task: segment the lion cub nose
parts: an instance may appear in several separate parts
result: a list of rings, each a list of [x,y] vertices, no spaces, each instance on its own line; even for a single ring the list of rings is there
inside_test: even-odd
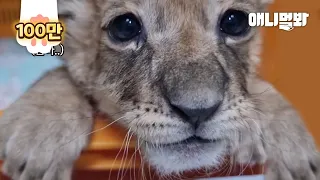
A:
[[[207,120],[212,116],[213,116],[218,109],[221,103],[219,101],[218,103],[211,107],[207,108],[194,109],[182,106],[176,106],[172,105],[173,109],[179,113],[180,113],[180,115],[184,116],[184,119],[191,124],[196,128],[198,127],[198,125]]]
[[[174,111],[178,114],[180,114],[183,119],[196,126],[210,117],[217,112],[219,106],[223,100],[226,90],[226,85],[228,81],[228,77],[220,64],[214,57],[209,56],[203,59],[189,60],[190,62],[181,61],[177,62],[171,66],[166,66],[167,70],[163,75],[159,84],[162,83],[160,87],[165,99]]]

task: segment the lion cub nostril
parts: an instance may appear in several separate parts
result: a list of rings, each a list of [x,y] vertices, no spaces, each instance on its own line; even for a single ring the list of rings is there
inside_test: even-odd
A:
[[[181,106],[176,106],[172,105],[173,110],[177,112],[185,118],[185,120],[192,124],[192,125],[197,126],[202,122],[206,120],[215,113],[218,109],[220,105],[220,103],[218,103],[213,106],[209,108],[194,109],[188,108]]]

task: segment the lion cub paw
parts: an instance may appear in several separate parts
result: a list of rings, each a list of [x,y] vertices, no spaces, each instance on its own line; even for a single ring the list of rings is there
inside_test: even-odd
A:
[[[282,160],[280,159],[277,161],[272,162],[268,165],[266,175],[266,180],[319,180],[320,178],[320,155],[317,151],[317,153],[311,153],[313,152],[306,154],[296,154],[290,158],[286,160]]]
[[[3,173],[14,180],[70,180],[74,162],[79,156],[82,150],[86,145],[88,141],[88,137],[84,135],[91,130],[91,124],[84,121],[78,121],[81,117],[75,119],[59,119],[59,116],[50,118],[48,114],[46,117],[40,115],[35,119],[21,115],[19,120],[15,122],[8,115],[0,119],[0,130],[3,129],[0,133],[0,148],[2,152],[2,156],[0,158],[4,160],[2,169]],[[13,122],[11,123],[4,123],[6,122]]]
[[[236,162],[240,164],[245,165],[251,166],[259,164],[259,165],[263,165],[266,161],[267,160],[267,156],[263,146],[262,143],[258,143],[258,142],[255,144],[251,144],[240,146],[240,147],[237,152],[235,158],[236,156]]]

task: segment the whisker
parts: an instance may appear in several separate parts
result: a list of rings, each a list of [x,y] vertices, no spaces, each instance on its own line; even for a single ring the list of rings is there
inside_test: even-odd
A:
[[[131,133],[130,129],[131,130],[130,128],[127,133],[128,135],[127,137],[126,135],[124,146],[124,152],[121,159],[120,168],[117,174],[117,180],[119,179],[120,175],[120,173],[122,172],[123,166],[122,168],[124,161],[123,163],[124,159],[126,153],[127,143],[131,135],[130,133]]]
[[[131,131],[128,131],[125,136],[122,143],[121,147],[116,156],[112,164],[112,168],[110,169],[113,169],[115,162],[120,154],[122,150],[122,149],[124,146],[127,136],[129,136],[130,132]],[[110,180],[111,176],[111,171],[109,175],[109,180]]]
[[[124,151],[126,151],[125,162],[127,160],[129,152],[130,144],[131,141],[134,134],[132,132],[131,136],[130,136],[126,146],[126,150]],[[124,179],[122,178],[126,175],[127,169],[126,171],[122,170],[122,175],[121,173],[122,177],[121,180]],[[130,162],[129,163],[130,165]]]
[[[103,127],[93,131],[87,134],[84,135],[87,136],[88,136],[95,133],[103,130],[114,124],[120,120],[124,118],[125,117],[120,117],[122,118],[119,118],[116,120]]]
[[[103,127],[93,131],[89,133],[86,133],[84,132],[75,138],[69,141],[64,144],[61,145],[54,150],[56,150],[63,147],[64,146],[74,141],[83,136],[88,136],[92,134],[103,130],[109,127],[110,126],[123,118],[125,117],[120,117],[122,118],[119,118],[115,120],[107,125]]]
[[[141,169],[141,173],[143,174],[141,174],[143,179],[144,180],[146,179],[144,169],[144,161],[141,155],[142,154],[140,148],[139,150],[140,158],[142,163],[140,169]],[[138,140],[139,140],[139,139],[138,138]],[[139,143],[139,142],[138,141],[138,143]]]
[[[259,93],[249,93],[250,96],[259,96],[263,95],[263,94],[268,92],[272,90],[272,87],[269,87],[267,88],[263,91]]]

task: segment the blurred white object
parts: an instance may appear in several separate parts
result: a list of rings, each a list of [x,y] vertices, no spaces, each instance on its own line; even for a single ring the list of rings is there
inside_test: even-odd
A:
[[[33,56],[25,50],[26,49],[18,44],[15,39],[0,39],[0,110],[4,110],[12,103],[16,100],[34,83],[45,73],[50,70],[58,67],[62,65],[61,60],[57,57],[49,55],[41,56]]]
[[[23,23],[30,22],[31,18],[49,18],[49,22],[55,21],[53,22],[58,22],[58,17],[57,0],[45,0],[47,1],[39,0],[21,0],[20,17],[20,22]],[[17,38],[16,36],[17,41],[21,46],[25,46],[30,53],[37,53],[39,52],[44,54],[49,53],[52,47],[58,45],[62,41],[51,42],[47,42],[47,45],[42,46],[42,39],[35,38],[35,46],[31,45],[31,40],[32,42],[33,38],[31,39],[23,38],[25,39],[20,39],[17,33]]]

